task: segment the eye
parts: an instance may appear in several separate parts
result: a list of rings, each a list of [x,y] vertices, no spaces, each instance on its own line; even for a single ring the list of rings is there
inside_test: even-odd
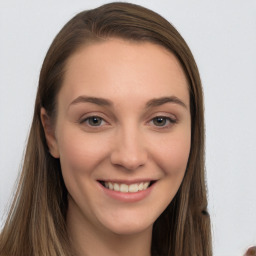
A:
[[[162,128],[167,127],[172,124],[176,123],[176,120],[169,117],[162,116],[158,116],[154,118],[150,121],[152,122],[154,126],[160,127]]]
[[[102,118],[98,116],[91,116],[89,117],[88,117],[81,121],[83,122],[80,123],[85,123],[89,126],[91,126],[96,127],[101,126],[106,123],[103,119],[104,118]]]

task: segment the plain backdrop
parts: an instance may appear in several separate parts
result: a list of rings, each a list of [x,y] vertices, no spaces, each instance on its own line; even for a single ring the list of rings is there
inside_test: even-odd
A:
[[[217,0],[213,1],[201,0],[148,0],[131,0],[130,2],[143,5],[159,13],[172,23],[179,31],[190,46],[199,67],[203,84],[205,97],[206,133],[206,164],[209,200],[209,208],[212,220],[214,252],[215,256],[238,256],[243,254],[248,246],[256,244],[256,108],[256,1],[252,0]],[[28,0],[0,0],[0,217],[0,226],[4,223],[5,215],[20,167],[32,116],[38,78],[42,61],[51,42],[57,33],[68,20],[82,10],[96,7],[110,1],[98,0],[91,1],[81,0],[40,0],[36,1]]]

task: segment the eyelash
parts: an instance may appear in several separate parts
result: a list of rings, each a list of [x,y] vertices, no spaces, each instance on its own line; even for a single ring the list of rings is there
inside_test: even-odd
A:
[[[177,119],[165,116],[160,115],[158,116],[153,117],[155,118],[150,119],[149,123],[153,123],[153,127],[154,126],[159,129],[166,129],[173,125],[177,123]],[[80,121],[80,125],[81,124],[87,123],[85,124],[89,127],[95,128],[93,129],[98,129],[102,126],[102,122],[106,124],[108,124],[102,117],[95,115],[84,118]],[[93,125],[88,122],[93,121],[93,119],[99,119],[100,123],[99,125]],[[154,124],[154,120],[155,121],[158,119],[162,119],[163,122],[164,120],[164,124],[162,125],[158,125]]]
[[[160,126],[154,124],[154,126],[160,129],[164,129],[168,128],[173,125],[177,123],[177,119],[173,118],[160,115],[161,116],[157,116],[151,119],[150,122],[151,124],[151,122],[155,123],[153,122],[158,119],[162,119],[164,121],[164,125],[160,125]]]
[[[88,125],[86,126],[97,128],[101,126],[102,125],[97,126],[99,125],[93,125],[89,124],[89,121],[93,119],[100,119],[100,124],[103,122],[107,123],[102,117],[95,115],[91,116],[85,118],[81,120],[80,124],[86,123]]]

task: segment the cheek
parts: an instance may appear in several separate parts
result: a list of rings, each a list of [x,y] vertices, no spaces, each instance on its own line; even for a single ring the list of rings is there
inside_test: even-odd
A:
[[[161,169],[165,176],[159,183],[159,187],[161,185],[162,189],[161,192],[156,199],[159,203],[159,208],[162,212],[168,206],[173,199],[179,188],[181,184],[185,174],[189,156],[190,152],[190,135],[182,137],[166,139],[162,144],[162,145],[158,147],[155,155],[157,158],[155,161],[160,169]]]
[[[152,200],[154,203],[151,210],[152,212],[157,211],[157,217],[161,214],[172,201],[180,186],[182,182],[186,169],[190,151],[190,132],[186,133],[183,133],[182,136],[173,135],[169,135],[165,136],[162,140],[158,140],[158,144],[154,143],[156,145],[153,152],[153,147],[151,147],[154,164],[156,164],[158,169],[160,169],[163,175],[156,185],[158,189]]]
[[[84,133],[80,131],[74,130],[74,132],[71,126],[70,130],[67,128],[62,130],[59,137],[58,144],[60,155],[60,159],[63,175],[76,176],[79,180],[79,177],[84,175],[88,176],[92,175],[93,171],[105,158],[107,153],[106,151],[106,147],[103,146],[104,142],[101,138],[97,138],[94,134],[90,135]]]
[[[190,137],[190,133],[186,133],[188,134],[184,134],[181,136],[171,136],[167,138],[160,143],[159,142],[158,147],[155,147],[155,157],[157,158],[155,162],[158,163],[159,167],[164,171],[166,175],[176,176],[184,175],[186,168],[190,152],[190,141],[191,141]]]

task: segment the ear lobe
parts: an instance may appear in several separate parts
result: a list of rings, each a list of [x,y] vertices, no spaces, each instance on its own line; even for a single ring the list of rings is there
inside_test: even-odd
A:
[[[59,154],[58,145],[55,136],[54,129],[49,116],[47,114],[46,110],[43,108],[41,108],[40,116],[44,131],[46,140],[49,150],[50,154],[55,158],[59,158]]]

